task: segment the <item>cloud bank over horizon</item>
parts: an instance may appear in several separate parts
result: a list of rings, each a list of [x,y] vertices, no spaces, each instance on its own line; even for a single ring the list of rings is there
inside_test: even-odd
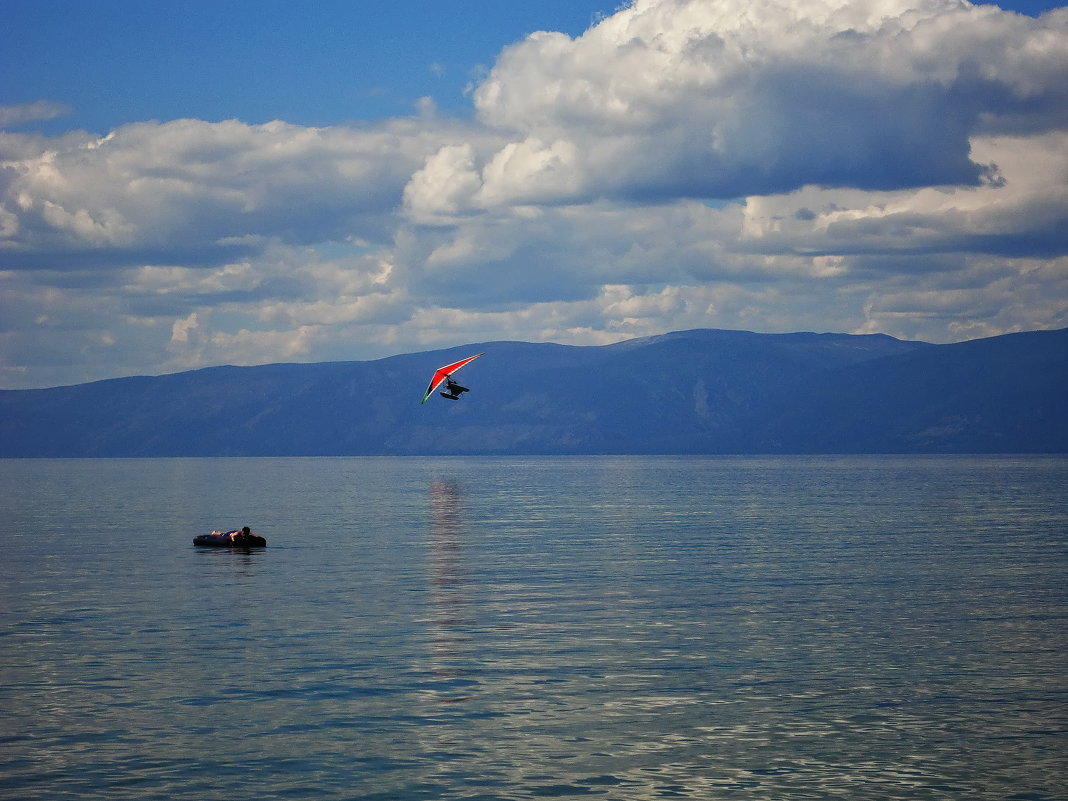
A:
[[[1068,7],[1035,18],[956,0],[636,0],[576,37],[540,31],[502,50],[496,63],[472,90],[473,119],[450,119],[425,100],[410,116],[356,126],[310,127],[284,122],[136,121],[102,134],[74,131],[54,137],[18,131],[24,120],[54,118],[65,110],[53,99],[0,112],[0,388],[34,387],[211,365],[368,358],[469,342],[508,339],[593,344],[695,327],[880,333],[941,342],[1068,325]]]

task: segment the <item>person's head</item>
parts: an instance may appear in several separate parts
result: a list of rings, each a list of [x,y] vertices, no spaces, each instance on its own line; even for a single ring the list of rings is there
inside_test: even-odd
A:
[[[250,534],[250,527],[246,526],[242,528],[242,533],[246,535]]]

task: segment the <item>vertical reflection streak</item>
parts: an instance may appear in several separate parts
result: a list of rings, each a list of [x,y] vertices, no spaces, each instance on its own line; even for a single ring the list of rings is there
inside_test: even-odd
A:
[[[464,539],[467,530],[462,502],[463,492],[459,483],[435,478],[430,485],[431,521],[428,533],[429,551],[429,589],[432,608],[430,623],[430,637],[433,672],[438,681],[437,700],[441,703],[463,703],[471,700],[470,688],[475,682],[464,676],[463,664],[467,661],[470,636],[467,629],[471,624],[467,591],[468,578],[464,565]]]

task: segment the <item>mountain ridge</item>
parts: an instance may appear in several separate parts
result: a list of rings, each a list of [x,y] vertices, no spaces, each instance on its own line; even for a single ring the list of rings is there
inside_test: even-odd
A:
[[[945,345],[898,340],[888,336],[808,333],[770,334],[714,329],[691,329],[598,346],[495,341],[362,361],[210,367],[158,376],[135,376],[46,389],[0,391],[0,457],[436,455],[440,454],[725,453],[1068,453],[1068,329],[1020,333]],[[488,355],[464,368],[462,382],[474,390],[456,403],[436,397],[419,405],[429,376],[439,365],[482,350]]]

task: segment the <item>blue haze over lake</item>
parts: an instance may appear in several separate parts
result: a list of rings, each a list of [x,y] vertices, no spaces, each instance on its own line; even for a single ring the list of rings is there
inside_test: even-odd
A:
[[[743,799],[1063,799],[1068,778],[1068,459],[1057,457],[880,457],[0,460],[0,797],[25,801],[75,799],[525,799],[549,797]],[[193,548],[193,535],[247,524],[270,541],[267,549],[248,551]]]

